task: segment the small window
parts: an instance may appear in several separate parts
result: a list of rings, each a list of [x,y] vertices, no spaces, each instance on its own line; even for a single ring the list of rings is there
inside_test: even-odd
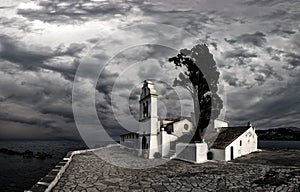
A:
[[[184,129],[187,130],[189,129],[189,125],[188,124],[184,124]]]
[[[242,146],[242,140],[240,140],[240,146]]]

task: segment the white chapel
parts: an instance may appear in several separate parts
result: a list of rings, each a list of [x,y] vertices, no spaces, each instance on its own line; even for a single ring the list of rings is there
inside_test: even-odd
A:
[[[207,157],[212,160],[221,160],[226,161],[231,160],[240,156],[245,155],[257,150],[257,136],[254,129],[249,122],[247,126],[237,127],[229,127],[227,121],[216,119],[214,122],[214,127],[219,134],[210,148],[205,144],[196,144],[195,146],[202,146],[195,150],[186,150],[185,152],[181,153],[182,148],[188,148],[193,144],[183,144],[177,142],[178,138],[193,131],[193,118],[189,117],[185,117],[173,119],[159,119],[157,109],[158,108],[157,103],[158,96],[154,86],[154,83],[148,80],[144,80],[139,102],[139,127],[137,132],[131,132],[121,135],[120,136],[120,145],[136,150],[139,156],[150,159],[157,158],[177,158],[197,163],[206,161]]]

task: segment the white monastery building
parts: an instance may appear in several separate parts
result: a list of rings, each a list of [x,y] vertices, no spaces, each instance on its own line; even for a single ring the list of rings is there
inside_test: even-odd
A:
[[[212,153],[214,161],[215,160],[223,160],[228,161],[244,155],[248,154],[252,152],[257,151],[257,136],[255,132],[255,130],[249,122],[248,125],[243,127],[225,127],[217,128],[219,132],[219,134],[217,138],[212,146],[210,150]]]
[[[132,132],[120,135],[120,144],[138,151],[138,155],[148,159],[164,157],[165,158],[177,158],[195,162],[203,162],[207,160],[207,155],[209,152],[211,160],[221,160],[226,161],[231,160],[240,156],[245,155],[257,150],[257,136],[254,129],[250,123],[244,127],[228,127],[228,122],[223,120],[214,120],[214,126],[219,134],[211,148],[209,150],[207,144],[202,143],[194,144],[180,143],[176,142],[180,137],[193,131],[193,119],[190,117],[185,117],[174,119],[159,119],[157,111],[157,102],[158,96],[152,81],[145,80],[143,85],[139,102],[140,109],[139,116],[139,128],[137,132]]]

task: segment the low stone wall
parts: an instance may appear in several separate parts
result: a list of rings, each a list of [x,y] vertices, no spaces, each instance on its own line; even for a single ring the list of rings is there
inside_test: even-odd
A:
[[[68,153],[63,159],[63,160],[58,163],[46,176],[42,178],[34,185],[32,187],[30,190],[26,190],[23,192],[50,192],[54,187],[57,183],[71,162],[74,155],[82,154],[99,150],[102,148],[97,148],[95,149],[80,150],[74,151],[68,152]],[[105,146],[107,147],[116,146],[111,144],[112,145]]]

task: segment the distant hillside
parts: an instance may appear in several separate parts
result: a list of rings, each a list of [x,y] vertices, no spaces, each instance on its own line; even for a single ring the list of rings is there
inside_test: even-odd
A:
[[[300,141],[300,128],[290,127],[286,128],[275,128],[263,130],[256,130],[257,135],[259,140],[295,140]]]

